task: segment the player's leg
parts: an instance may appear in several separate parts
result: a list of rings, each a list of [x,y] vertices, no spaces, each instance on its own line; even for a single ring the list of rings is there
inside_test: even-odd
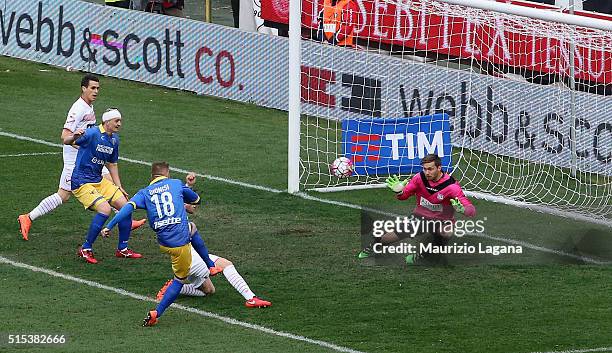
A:
[[[436,227],[431,233],[433,246],[440,248],[443,248],[448,245],[449,241],[453,234],[452,231],[446,231],[440,228],[441,227]],[[444,265],[448,264],[448,260],[445,252],[442,252],[438,254],[431,254],[430,259],[434,264]]]
[[[83,258],[89,263],[95,264],[97,261],[94,256],[93,249],[93,245],[105,223],[108,219],[111,212],[111,208],[109,204],[99,192],[97,186],[100,184],[85,184],[73,191],[74,196],[79,200],[85,208],[95,211],[95,214],[91,222],[84,242],[77,252],[78,256]]]
[[[206,296],[208,296],[213,295],[216,291],[216,289],[210,278],[207,278],[204,282],[198,289],[200,291]]]
[[[196,251],[192,248],[192,260],[189,278],[189,284],[185,284],[181,290],[181,295],[196,296],[205,296],[214,294],[215,288],[210,278],[210,272],[207,265]],[[209,254],[210,259],[214,262],[218,260],[217,256]]]
[[[117,248],[115,255],[116,257],[125,258],[140,258],[143,256],[128,247],[128,244],[132,228],[132,221],[131,216],[118,223],[119,237]],[[115,209],[121,209],[127,202],[127,200],[116,185],[106,179],[103,179],[100,184],[101,192]]]
[[[214,294],[215,288],[211,281],[209,277],[208,277],[198,284],[192,283],[185,283],[181,289],[180,293],[181,295],[202,297]],[[172,280],[168,280],[160,290],[155,298],[159,301],[162,298],[166,291],[168,287],[172,282]]]
[[[272,305],[272,303],[258,298],[252,291],[242,276],[238,272],[232,262],[224,258],[209,253],[210,258],[214,263],[215,267],[219,267],[228,281],[246,300],[245,306],[250,307],[267,307]],[[203,273],[205,268],[208,273],[205,263],[195,251],[192,255],[192,264],[189,279],[191,283],[183,285],[180,294],[191,296],[204,296],[214,294],[215,288],[207,273],[206,276],[198,275],[198,273]],[[165,293],[171,281],[168,281],[158,293],[158,298]]]
[[[232,262],[224,258],[220,257],[215,261],[215,265],[223,269],[223,273],[228,281],[235,289],[239,293],[246,299],[245,306],[250,308],[259,307],[267,307],[272,305],[271,302],[258,298],[251,290],[247,283],[237,270]]]
[[[194,296],[200,296],[200,297],[213,294],[215,289],[209,278],[210,274],[208,267],[194,249],[191,250],[192,259],[188,279],[188,283],[184,284],[180,292],[181,295]],[[172,280],[168,280],[161,289],[157,293],[156,299],[160,301],[168,287],[172,282]],[[213,261],[216,261],[217,257],[211,254],[210,256]]]
[[[132,231],[142,226],[146,223],[146,218],[142,218],[144,219],[136,220],[132,220],[131,227]],[[110,173],[106,167],[103,167],[102,173],[102,177],[106,179],[111,182],[113,182]],[[114,208],[113,211],[117,212],[118,209]]]
[[[189,224],[189,228],[191,236],[191,244],[195,250],[200,256],[204,261],[209,268],[214,268],[215,264],[213,260],[210,259],[208,248],[206,246],[196,227],[195,223],[191,222]],[[217,273],[215,268],[215,272],[213,275]]]
[[[152,326],[156,324],[159,317],[161,317],[167,308],[169,306],[174,302],[180,293],[184,282],[187,278],[190,270],[192,257],[191,254],[191,246],[187,244],[180,247],[171,248],[160,246],[161,251],[170,255],[172,263],[172,267],[174,274],[174,278],[167,288],[157,307],[153,310],[149,311],[143,322],[143,326]]]
[[[20,231],[24,240],[28,240],[29,231],[31,227],[32,221],[48,213],[49,213],[69,200],[71,193],[71,175],[74,167],[69,166],[64,166],[59,182],[59,187],[57,192],[45,198],[32,210],[27,214],[19,215],[18,220]]]
[[[435,247],[443,247],[447,245],[453,234],[452,230],[452,221],[447,221],[432,219],[422,218],[423,223],[425,226],[421,228],[423,234],[425,235],[420,243],[425,245],[430,243]],[[407,255],[405,259],[407,265],[413,265],[425,260],[430,263],[435,264],[442,264],[446,263],[446,256],[442,253],[437,253],[431,254],[427,252],[420,252],[421,247],[419,246],[416,253]],[[446,229],[449,224],[451,228]]]
[[[381,237],[376,237],[365,247],[361,251],[358,255],[358,259],[362,259],[370,257],[374,252],[374,246],[378,243],[383,245],[387,245],[398,241],[404,238],[406,238],[399,235],[395,232],[384,233]]]

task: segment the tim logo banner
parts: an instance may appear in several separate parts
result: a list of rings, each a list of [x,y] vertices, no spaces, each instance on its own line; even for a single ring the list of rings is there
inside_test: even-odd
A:
[[[426,154],[436,154],[441,157],[444,171],[452,171],[452,153],[450,120],[448,114],[436,114],[425,116],[391,119],[346,119],[342,121],[342,149],[343,155],[352,160],[354,165],[354,174],[359,175],[372,175],[411,174],[421,171],[420,161]]]

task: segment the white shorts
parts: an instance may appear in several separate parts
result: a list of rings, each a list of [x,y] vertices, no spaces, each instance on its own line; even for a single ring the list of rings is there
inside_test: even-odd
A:
[[[59,188],[67,191],[71,191],[71,177],[74,167],[74,165],[70,165],[64,164],[64,167],[61,174],[59,182]],[[102,174],[103,176],[109,174],[109,173],[108,169],[104,166],[102,170]]]
[[[192,284],[196,287],[200,287],[209,276],[210,272],[206,264],[192,246],[191,252],[192,256],[192,261],[188,277],[188,282]],[[213,262],[216,262],[219,257],[210,253],[209,256]]]

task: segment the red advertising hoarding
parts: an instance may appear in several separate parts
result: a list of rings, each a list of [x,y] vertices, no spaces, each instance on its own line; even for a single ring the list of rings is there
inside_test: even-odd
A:
[[[465,17],[435,14],[431,13],[425,5],[419,1],[402,0],[396,1],[372,0],[355,0],[359,8],[358,21],[355,27],[355,35],[359,38],[426,51],[431,51],[456,57],[469,58],[541,72],[569,75],[570,69],[570,41],[550,38],[542,34],[541,30],[535,29],[531,32],[513,30],[511,25],[501,18],[495,19],[494,25],[481,23]],[[595,82],[612,84],[612,34],[591,36],[584,35],[577,39],[574,54],[574,66],[576,78]],[[268,21],[283,24],[288,24],[288,0],[262,0],[262,17]],[[323,0],[313,2],[303,0],[302,25],[308,28],[317,28],[317,17],[323,6]],[[499,1],[518,5],[549,9],[556,9],[555,7],[523,1]],[[612,20],[612,16],[585,12],[576,12],[580,15]]]

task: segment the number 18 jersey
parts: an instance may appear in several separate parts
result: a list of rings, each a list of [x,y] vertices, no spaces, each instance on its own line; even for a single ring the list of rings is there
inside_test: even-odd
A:
[[[149,186],[138,191],[129,201],[135,208],[146,209],[150,227],[156,232],[159,244],[164,246],[173,248],[182,246],[190,242],[189,228],[187,214],[184,207],[184,203],[195,203],[199,202],[199,196],[189,188],[183,185],[181,181],[177,179],[170,179],[162,176],[155,179],[151,182]]]

